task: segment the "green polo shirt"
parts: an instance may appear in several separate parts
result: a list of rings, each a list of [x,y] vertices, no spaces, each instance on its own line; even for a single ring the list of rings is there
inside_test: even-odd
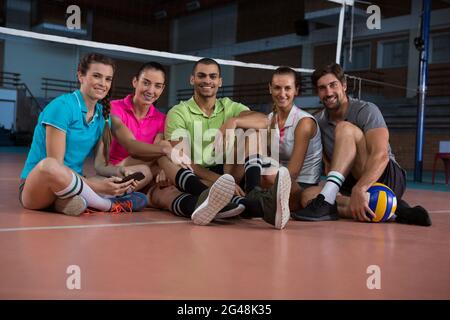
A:
[[[218,129],[223,125],[225,121],[233,117],[237,117],[241,112],[250,110],[247,106],[233,101],[228,98],[218,98],[213,112],[209,118],[199,107],[193,98],[186,101],[182,101],[170,109],[167,115],[165,126],[165,139],[172,140],[179,140],[179,137],[188,138],[191,146],[191,158],[194,163],[206,167],[214,166],[217,163],[214,159],[213,140]]]

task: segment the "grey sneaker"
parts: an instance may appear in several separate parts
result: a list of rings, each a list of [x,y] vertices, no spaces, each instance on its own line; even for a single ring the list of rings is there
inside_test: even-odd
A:
[[[272,225],[277,229],[284,229],[290,218],[289,200],[291,185],[291,178],[288,169],[284,167],[280,167],[274,184],[268,191],[264,191],[257,187],[249,192],[247,196],[248,199],[259,201],[263,211],[263,220]]]
[[[196,224],[201,225],[206,225],[210,223],[216,216],[218,212],[226,206],[231,200],[235,190],[235,182],[233,177],[228,174],[223,174],[211,187],[200,194],[197,204],[197,207],[191,216],[192,221]]]
[[[85,199],[79,195],[77,195],[73,196],[73,197],[65,199],[59,199],[58,197],[54,203],[54,208],[56,212],[62,213],[66,215],[74,216],[78,216],[87,210],[87,203]]]
[[[241,204],[229,203],[222,210],[217,213],[214,219],[221,219],[234,217],[239,215],[245,210],[245,206]]]

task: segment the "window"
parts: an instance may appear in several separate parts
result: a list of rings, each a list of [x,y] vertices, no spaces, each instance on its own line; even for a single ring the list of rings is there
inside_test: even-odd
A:
[[[431,38],[431,50],[430,62],[435,63],[450,62],[450,33],[445,34],[433,35]]]
[[[370,69],[371,49],[371,44],[358,44],[353,46],[352,51],[352,61],[350,64],[349,60],[350,48],[351,47],[347,46],[344,51],[344,70],[366,70]]]
[[[399,40],[380,42],[379,45],[379,49],[377,63],[378,68],[387,68],[400,67],[407,66],[408,62],[408,56],[409,46],[408,39],[397,39]]]

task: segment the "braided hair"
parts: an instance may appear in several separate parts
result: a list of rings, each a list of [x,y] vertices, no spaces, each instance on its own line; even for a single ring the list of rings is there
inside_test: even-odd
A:
[[[267,139],[268,143],[267,146],[269,150],[270,150],[272,143],[272,132],[275,128],[276,126],[277,108],[276,104],[274,103],[273,102],[272,109],[272,116],[271,120],[270,125],[267,132]]]
[[[111,87],[107,94],[103,99],[99,101],[102,106],[102,113],[105,120],[105,124],[102,135],[102,139],[104,146],[103,150],[103,154],[105,159],[105,164],[108,165],[109,161],[109,154],[112,137],[111,129],[109,121],[110,112],[111,108],[110,100],[112,88],[112,84]],[[99,63],[111,66],[113,68],[113,72],[115,72],[116,68],[114,61],[110,58],[101,54],[95,53],[89,53],[82,58],[78,66],[78,70],[82,75],[86,75],[91,63]]]
[[[102,113],[105,120],[105,124],[104,129],[102,135],[103,145],[104,143],[103,153],[105,160],[105,164],[108,165],[109,161],[109,153],[112,140],[112,136],[110,123],[109,122],[109,118],[111,107],[110,99],[111,91],[111,89],[106,96],[101,100],[100,101],[103,107]]]

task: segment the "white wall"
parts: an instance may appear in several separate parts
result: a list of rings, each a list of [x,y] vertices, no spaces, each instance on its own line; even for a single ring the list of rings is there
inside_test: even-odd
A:
[[[76,78],[76,71],[79,58],[78,47],[43,41],[21,38],[7,38],[4,43],[4,71],[19,73],[21,74],[21,81],[27,84],[34,96],[39,97],[43,97],[44,93],[41,89],[41,78],[43,77],[74,81]]]

